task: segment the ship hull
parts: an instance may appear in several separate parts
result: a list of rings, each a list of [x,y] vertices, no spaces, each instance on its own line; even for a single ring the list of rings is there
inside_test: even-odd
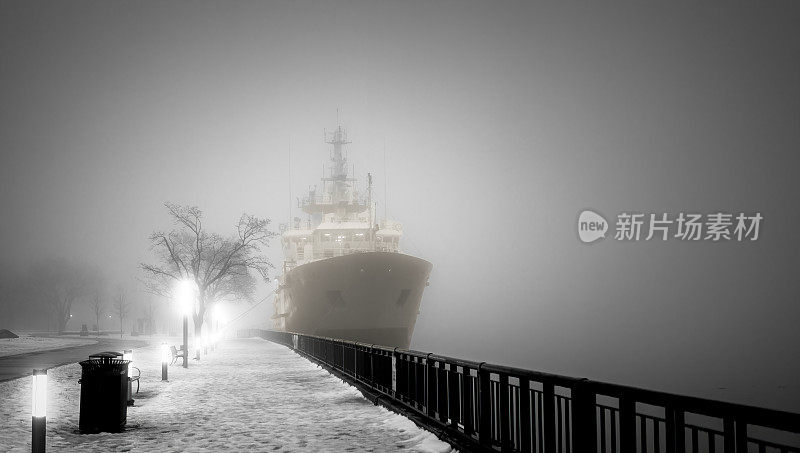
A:
[[[303,264],[286,273],[282,290],[288,308],[285,318],[285,330],[294,332],[348,340],[393,347],[409,348],[422,297],[432,266],[428,261],[401,253],[367,252],[334,257]]]

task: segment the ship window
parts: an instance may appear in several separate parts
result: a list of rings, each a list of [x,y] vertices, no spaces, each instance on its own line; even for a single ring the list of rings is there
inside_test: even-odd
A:
[[[410,290],[408,289],[403,289],[401,292],[399,297],[395,304],[398,306],[403,306],[407,301],[410,294]]]

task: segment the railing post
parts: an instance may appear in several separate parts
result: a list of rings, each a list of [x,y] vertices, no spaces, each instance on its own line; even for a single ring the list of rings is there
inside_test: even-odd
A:
[[[369,382],[371,387],[373,388],[375,387],[374,364],[374,349],[373,345],[370,345],[368,354],[369,360]]]
[[[409,355],[405,357],[404,363],[406,379],[407,384],[406,387],[406,396],[407,400],[411,406],[414,406],[415,400],[415,357]]]
[[[358,345],[354,345],[354,376],[356,380],[359,380],[360,375],[358,367],[359,366],[359,362],[358,358],[359,352]]]
[[[469,436],[475,431],[475,427],[473,425],[473,411],[476,403],[473,400],[473,380],[471,376],[471,371],[468,367],[463,367],[461,376],[460,378],[463,383],[462,402],[463,406],[463,418],[462,422],[464,426],[464,433]]]
[[[665,406],[665,424],[666,436],[665,440],[666,444],[666,453],[677,453],[676,444],[676,427],[675,410],[670,406]]]
[[[589,380],[583,379],[574,385],[571,390],[572,396],[572,444],[575,452],[591,452],[597,450],[596,429],[596,397],[590,386]],[[634,438],[634,449],[635,447],[635,436]]]
[[[729,416],[724,418],[723,422],[724,442],[724,453],[736,453],[735,438],[735,426],[733,416]]]
[[[391,377],[392,391],[391,395],[396,398],[398,395],[398,390],[399,386],[397,382],[397,378],[398,372],[397,373],[398,364],[396,348],[394,348],[392,352],[391,359]]]
[[[511,420],[509,406],[509,382],[508,375],[504,373],[499,373],[499,389],[498,396],[500,400],[499,408],[498,427],[500,434],[501,451],[506,451],[509,447],[509,436]]]
[[[434,417],[435,411],[433,408],[436,400],[435,374],[435,369],[432,365],[430,357],[433,354],[429,353],[426,359],[425,372],[426,400],[426,415],[432,418]]]
[[[520,377],[519,382],[520,428],[521,450],[524,453],[532,452],[531,439],[531,427],[530,394],[530,387],[528,378]]]
[[[543,411],[542,410],[544,434],[545,453],[556,453],[556,422],[555,401],[554,384],[547,382],[543,383],[542,401]],[[575,426],[573,426],[573,435],[576,433]],[[577,445],[574,438],[573,445]]]
[[[447,364],[441,361],[438,362],[437,377],[437,409],[439,413],[439,420],[446,424],[448,421],[448,413],[449,407],[447,373],[446,369]]]
[[[415,360],[415,397],[418,410],[422,411],[426,404],[426,399],[425,395],[426,391],[425,370],[426,359],[418,356]]]
[[[451,424],[456,427],[458,426],[459,418],[460,400],[459,395],[459,387],[457,370],[457,366],[453,364],[447,364],[448,396],[448,415]]]
[[[747,424],[742,418],[744,417],[739,417],[735,424],[736,434],[735,433],[736,453],[748,453],[747,436]]]
[[[490,372],[483,369],[485,361],[478,366],[478,382],[479,386],[478,411],[479,427],[478,425],[479,440],[481,445],[489,447],[492,442],[491,437],[491,409],[490,386]]]
[[[675,430],[675,452],[683,452],[685,448],[685,436],[684,413],[682,410],[674,410]]]
[[[619,400],[619,404],[620,444],[620,449],[621,453],[636,453],[636,442],[637,438],[636,433],[636,424],[635,401],[623,395]]]

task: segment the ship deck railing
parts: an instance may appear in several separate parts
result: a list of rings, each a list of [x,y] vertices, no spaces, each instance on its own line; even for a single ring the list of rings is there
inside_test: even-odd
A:
[[[399,253],[400,251],[398,247],[384,247],[374,246],[376,247],[354,248],[344,248],[328,249],[322,252],[314,251],[313,256],[314,260],[343,256],[359,253],[380,252],[384,252]]]

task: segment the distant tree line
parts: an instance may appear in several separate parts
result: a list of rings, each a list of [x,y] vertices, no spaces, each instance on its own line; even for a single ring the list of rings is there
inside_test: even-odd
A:
[[[81,312],[93,314],[94,329],[97,334],[104,323],[105,330],[126,330],[126,322],[131,316],[133,307],[121,285],[111,294],[107,291],[105,277],[97,266],[59,258],[41,260],[25,269],[0,263],[0,328],[51,331],[61,333],[68,330],[79,330],[81,326],[74,317],[80,306],[88,307]],[[148,304],[141,308],[141,312],[151,330],[154,325],[155,310],[151,299]]]
[[[10,325],[61,332],[66,329],[76,305],[89,298],[92,292],[102,284],[102,278],[97,268],[63,259],[51,259],[38,262],[26,269],[18,269],[7,266],[0,276],[0,319]]]

